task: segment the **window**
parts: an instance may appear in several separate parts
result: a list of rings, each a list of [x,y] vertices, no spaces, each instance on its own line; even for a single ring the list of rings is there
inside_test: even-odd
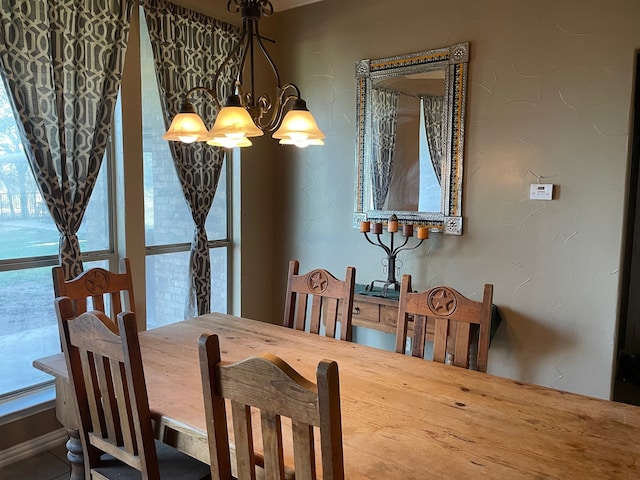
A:
[[[21,141],[4,85],[0,81],[0,353],[0,397],[52,380],[50,376],[33,368],[32,360],[61,351],[57,323],[53,305],[54,297],[51,276],[51,266],[58,264],[59,233],[38,190],[22,147]],[[83,253],[92,255],[98,262],[85,263],[85,268],[99,265],[106,268],[110,253],[111,237],[109,225],[104,219],[109,217],[109,191],[107,187],[106,162],[103,162],[99,178],[78,235]]]
[[[14,394],[53,381],[50,376],[32,367],[33,360],[61,351],[56,317],[54,312],[51,267],[58,264],[59,233],[40,195],[24,152],[4,85],[0,81],[0,353],[0,402]],[[148,34],[141,13],[141,64],[143,76],[144,148],[144,184],[133,186],[144,190],[145,204],[145,238],[126,238],[133,244],[145,242],[147,255],[146,271],[147,328],[151,328],[183,319],[188,282],[189,252],[194,230],[193,222],[180,188],[168,147],[161,137],[164,130]],[[124,211],[114,211],[115,173],[115,156],[109,148],[78,234],[85,268],[98,267],[116,269],[115,252],[117,248],[114,228],[116,216],[127,216],[128,207],[123,201]],[[212,289],[211,310],[228,312],[228,277],[231,247],[229,221],[230,167],[224,165],[214,202],[206,223],[211,257]],[[136,297],[143,298],[144,292],[139,292]],[[120,135],[118,129],[114,129],[114,136]]]
[[[183,195],[167,142],[161,138],[165,130],[151,48],[143,12],[141,9],[141,52],[144,170],[145,228],[145,242],[147,248],[146,275],[147,327],[151,328],[184,319],[185,304],[189,279],[189,251],[195,228],[189,209]],[[225,161],[212,207],[207,219],[206,225],[210,248],[212,286],[211,307],[213,311],[228,312],[227,278],[229,250],[227,184],[228,176],[227,161]]]

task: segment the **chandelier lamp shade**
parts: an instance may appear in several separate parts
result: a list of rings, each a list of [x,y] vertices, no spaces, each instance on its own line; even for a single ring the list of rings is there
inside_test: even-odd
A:
[[[269,0],[227,0],[227,10],[232,13],[242,13],[242,28],[241,39],[215,73],[212,80],[213,88],[197,86],[188,91],[178,112],[162,139],[186,143],[203,142],[212,145],[227,148],[244,147],[252,145],[250,138],[262,136],[265,131],[273,132],[272,137],[278,140],[280,144],[304,147],[311,145],[323,145],[325,136],[301,97],[299,88],[293,83],[281,84],[279,72],[267,51],[258,30],[258,22],[262,16],[270,16],[273,12],[273,6]],[[273,99],[268,93],[256,96],[254,82],[254,55],[257,49],[263,54],[275,77],[276,93]],[[212,127],[208,129],[190,100],[195,92],[204,92],[212,97],[220,110]],[[225,67],[239,55],[240,61],[238,73],[231,86],[232,93],[222,103],[216,89],[217,81]],[[242,82],[246,68],[250,71],[248,85]]]

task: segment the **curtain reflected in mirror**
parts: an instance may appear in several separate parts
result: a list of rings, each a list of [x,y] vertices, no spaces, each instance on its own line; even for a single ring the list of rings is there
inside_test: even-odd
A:
[[[444,139],[443,135],[444,117],[444,96],[425,96],[421,98],[423,115],[424,127],[429,154],[435,175],[439,185],[441,182],[442,159],[444,151]]]
[[[445,148],[443,130],[445,126],[444,115],[445,99],[444,95],[434,96],[429,95],[421,97],[421,112],[422,112],[420,129],[422,133],[420,141],[420,192],[418,206],[418,211],[434,211],[439,208],[441,195],[442,160]]]
[[[398,112],[398,94],[390,90],[375,88],[372,91],[372,138],[373,142],[372,153],[372,190],[373,208],[377,210],[384,209],[388,195],[390,183],[392,178],[395,151],[396,147],[396,136]]]

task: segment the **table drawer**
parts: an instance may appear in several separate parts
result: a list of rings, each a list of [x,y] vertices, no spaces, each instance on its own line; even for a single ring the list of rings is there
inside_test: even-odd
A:
[[[380,318],[380,323],[388,327],[391,331],[395,333],[396,329],[398,313],[398,308],[394,306],[380,305],[380,310],[379,314]]]
[[[397,307],[364,301],[354,300],[353,304],[352,323],[354,326],[371,328],[389,333],[395,333],[395,327],[397,319]]]
[[[355,324],[356,322],[361,323],[379,323],[379,305],[372,303],[365,302],[354,300],[353,305],[352,316],[352,320]]]

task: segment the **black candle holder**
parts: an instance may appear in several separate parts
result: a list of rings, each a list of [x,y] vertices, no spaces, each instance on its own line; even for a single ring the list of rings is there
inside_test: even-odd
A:
[[[370,222],[361,222],[361,231],[368,242],[373,245],[382,248],[386,254],[387,266],[387,280],[373,280],[366,288],[367,291],[373,290],[375,283],[382,283],[382,296],[386,298],[390,285],[398,292],[401,284],[396,280],[396,262],[397,256],[400,252],[412,250],[418,248],[428,236],[428,231],[425,226],[419,228],[419,236],[424,234],[423,238],[418,238],[419,242],[413,246],[407,247],[410,238],[413,238],[413,225],[408,224],[403,226],[403,234],[405,238],[401,245],[395,246],[395,236],[399,228],[397,217],[393,214],[390,218],[387,230],[390,236],[390,240],[388,245],[383,242],[381,238],[382,230],[382,223],[375,223],[373,233],[376,237],[376,242],[372,241],[369,236],[370,230]],[[420,230],[424,229],[424,233]]]

